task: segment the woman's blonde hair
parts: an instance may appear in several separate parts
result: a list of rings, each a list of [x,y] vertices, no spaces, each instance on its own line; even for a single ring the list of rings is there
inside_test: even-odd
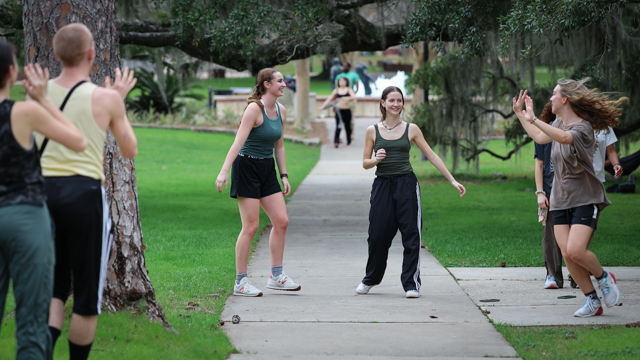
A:
[[[630,99],[626,97],[622,97],[617,100],[611,100],[609,95],[602,92],[598,88],[591,89],[584,85],[584,84],[591,79],[587,77],[579,81],[570,79],[560,79],[557,83],[560,88],[560,94],[568,99],[572,109],[579,117],[589,122],[596,131],[606,130],[608,134],[608,128],[619,124],[618,118],[622,113],[622,108],[620,107],[621,103]]]
[[[257,81],[252,94],[248,99],[248,105],[252,103],[256,103],[264,111],[264,106],[260,100],[263,94],[266,93],[266,89],[264,85],[264,81],[269,82],[274,78],[274,74],[280,71],[273,68],[265,68],[260,70],[257,76]]]

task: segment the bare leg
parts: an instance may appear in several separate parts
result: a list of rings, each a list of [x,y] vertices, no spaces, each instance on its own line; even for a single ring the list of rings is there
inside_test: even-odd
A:
[[[79,315],[73,312],[72,316],[69,331],[69,341],[75,344],[80,346],[87,345],[91,344],[94,340],[98,319],[98,315],[91,315],[89,316]]]
[[[261,199],[260,202],[263,208],[269,217],[273,226],[270,236],[269,243],[271,258],[271,266],[283,265],[283,256],[285,244],[286,231],[289,223],[285,201],[282,193],[279,192]]]
[[[557,242],[560,247],[571,276],[585,294],[592,292],[594,288],[590,278],[589,271],[596,274],[602,274],[602,268],[595,255],[586,249],[593,229],[585,225],[556,225],[554,228]]]
[[[236,245],[236,273],[239,274],[246,273],[247,269],[249,253],[250,253],[252,241],[259,227],[259,216],[260,200],[251,198],[242,197],[238,196],[238,205],[242,223],[242,229],[238,237]]]
[[[49,326],[57,329],[62,330],[64,323],[64,304],[61,300],[56,298],[52,298],[50,305],[49,320],[48,322]]]

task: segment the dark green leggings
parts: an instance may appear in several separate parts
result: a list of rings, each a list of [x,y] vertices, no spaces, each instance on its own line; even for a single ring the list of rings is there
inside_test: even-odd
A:
[[[55,258],[50,216],[45,204],[41,207],[30,205],[16,205],[0,207],[0,330],[2,321],[10,279],[13,279],[13,289],[16,305],[16,336],[17,340],[16,359],[48,359],[51,355],[51,338],[48,326],[48,317],[53,285],[53,273]]]

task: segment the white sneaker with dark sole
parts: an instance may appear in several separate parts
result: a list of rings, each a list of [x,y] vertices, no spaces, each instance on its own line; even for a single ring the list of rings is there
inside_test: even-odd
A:
[[[267,288],[276,290],[293,291],[297,291],[301,290],[301,286],[292,281],[293,280],[283,273],[282,274],[274,278],[272,274],[269,279],[267,284]]]
[[[419,291],[415,290],[410,290],[406,292],[406,298],[419,298],[420,296],[420,295]]]
[[[367,285],[363,283],[360,283],[356,289],[356,293],[361,295],[368,294],[371,288],[377,285]]]
[[[616,280],[613,273],[607,272],[607,276],[602,279],[598,281],[598,285],[603,295],[604,302],[606,307],[610,307],[614,306],[619,302],[619,298],[620,294],[616,284]]]
[[[247,277],[245,277],[238,283],[234,283],[234,292],[233,294],[237,296],[258,297],[264,295],[261,291],[251,284]]]

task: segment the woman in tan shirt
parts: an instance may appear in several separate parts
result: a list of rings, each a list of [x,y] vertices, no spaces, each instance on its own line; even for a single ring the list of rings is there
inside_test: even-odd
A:
[[[598,213],[610,204],[602,184],[597,177],[592,164],[594,137],[594,130],[607,130],[609,126],[616,126],[621,112],[619,106],[627,97],[614,101],[597,89],[589,89],[584,84],[588,79],[578,80],[560,79],[550,99],[551,112],[558,117],[552,126],[536,118],[533,109],[533,103],[526,90],[520,93],[518,99],[513,98],[513,108],[523,127],[535,142],[541,144],[552,142],[551,157],[555,170],[550,202],[550,210],[553,216],[555,236],[569,271],[587,298],[583,306],[573,314],[577,317],[588,317],[602,314],[601,302],[591,282],[589,273],[594,275],[603,294],[605,305],[610,308],[619,302],[619,293],[614,275],[605,271],[600,264],[595,254],[587,249],[591,235],[594,229]],[[526,111],[521,110],[526,103]]]

